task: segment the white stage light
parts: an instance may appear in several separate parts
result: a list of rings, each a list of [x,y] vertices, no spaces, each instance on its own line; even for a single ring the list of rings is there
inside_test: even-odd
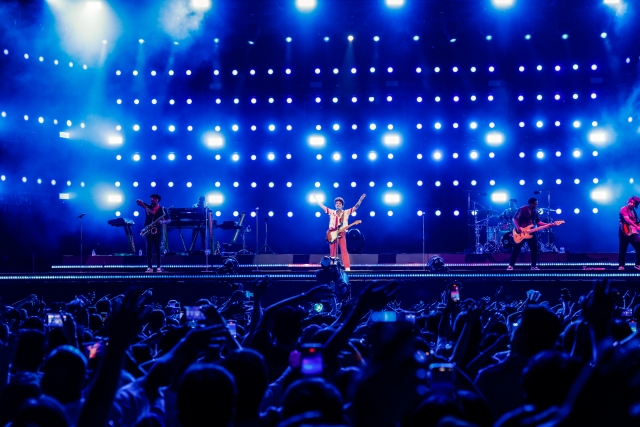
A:
[[[102,9],[102,2],[98,1],[88,1],[86,4],[86,9],[90,11],[97,11]]]
[[[601,145],[606,143],[607,141],[607,133],[604,131],[597,130],[599,131],[594,131],[590,132],[588,138],[590,142],[597,145]]]
[[[503,192],[495,192],[491,194],[491,198],[492,202],[497,203],[503,203],[507,201],[508,197],[507,193]]]
[[[383,139],[383,142],[385,146],[390,147],[395,147],[399,146],[401,141],[399,135],[385,135]]]
[[[399,193],[395,192],[388,192],[390,193],[386,193],[383,197],[383,202],[388,205],[396,205],[400,204],[401,200],[401,197]]]
[[[113,136],[108,138],[108,143],[111,145],[121,145],[123,142],[123,138],[120,136]]]
[[[494,7],[499,8],[508,8],[513,6],[515,2],[515,0],[492,0],[492,3]]]
[[[222,194],[210,194],[207,199],[209,204],[214,205],[220,205],[224,202],[224,198]]]
[[[110,203],[121,203],[122,201],[122,195],[110,194],[109,196],[108,194],[107,201]]]
[[[321,147],[325,146],[326,142],[325,138],[322,136],[310,136],[308,140],[309,145],[313,147]]]
[[[222,137],[218,136],[213,136],[215,137],[209,137],[207,140],[207,146],[210,148],[222,148],[224,145],[224,141]]]
[[[403,6],[404,6],[405,2],[404,0],[385,0],[385,3],[387,7],[392,8],[399,8]]]
[[[497,146],[503,144],[504,140],[504,136],[502,133],[498,132],[488,132],[486,136],[486,143],[492,146]]]

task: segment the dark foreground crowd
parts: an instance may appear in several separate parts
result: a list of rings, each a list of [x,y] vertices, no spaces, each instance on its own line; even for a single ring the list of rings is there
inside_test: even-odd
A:
[[[14,427],[179,426],[289,427],[300,426],[390,426],[413,427],[444,426],[640,426],[640,339],[636,334],[632,297],[618,293],[608,282],[597,282],[590,293],[573,300],[565,289],[549,304],[533,289],[516,302],[502,302],[499,294],[479,300],[459,300],[457,289],[444,291],[441,301],[402,308],[395,298],[399,285],[394,282],[375,282],[356,297],[340,303],[326,284],[264,308],[260,304],[271,282],[266,278],[252,287],[253,295],[239,288],[228,298],[200,299],[191,307],[180,307],[178,301],[154,305],[152,291],[135,289],[113,298],[82,294],[69,303],[46,303],[32,296],[2,308],[0,331],[0,424]]]

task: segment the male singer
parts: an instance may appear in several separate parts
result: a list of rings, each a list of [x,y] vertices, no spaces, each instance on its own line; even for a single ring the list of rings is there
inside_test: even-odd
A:
[[[366,194],[363,194],[355,205],[355,206],[347,210],[343,210],[344,204],[344,199],[338,196],[334,201],[336,210],[330,209],[323,205],[319,198],[314,195],[314,198],[316,202],[323,211],[330,216],[329,230],[335,230],[347,226],[349,216],[358,209]],[[345,232],[339,234],[338,238],[332,243],[330,243],[330,257],[337,257],[338,247],[339,246],[342,256],[342,261],[346,271],[350,271],[350,261],[346,243]]]

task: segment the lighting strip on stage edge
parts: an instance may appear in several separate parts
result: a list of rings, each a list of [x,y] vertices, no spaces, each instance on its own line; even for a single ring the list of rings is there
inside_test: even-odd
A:
[[[156,280],[160,278],[171,279],[222,279],[226,280],[233,279],[253,279],[267,275],[274,279],[315,279],[315,274],[307,273],[271,274],[266,271],[250,274],[220,274],[204,272],[200,274],[187,274],[161,273],[147,274],[142,272],[137,274],[113,274],[103,275],[77,274],[9,275],[0,275],[0,281],[21,280],[112,280],[140,279]],[[602,278],[606,277],[615,278],[638,278],[640,273],[610,272],[589,272],[559,273],[548,273],[538,272],[534,273],[516,272],[505,272],[498,273],[366,273],[349,273],[350,279],[415,279],[422,278],[426,279],[441,278],[503,278],[507,277],[526,278]]]
[[[52,269],[145,269],[147,265],[95,265],[52,265]],[[618,267],[618,262],[611,262],[559,263],[538,263],[538,266],[549,267],[581,267],[585,266],[590,267]],[[239,264],[239,268],[320,268],[320,264]],[[414,263],[398,264],[352,264],[352,267],[367,268],[379,268],[392,267],[396,268],[409,267],[417,268],[428,267],[427,264]],[[508,262],[502,263],[446,263],[446,267],[500,267],[507,266]],[[207,268],[207,265],[201,264],[166,264],[162,268]],[[209,264],[208,268],[217,268],[222,267],[222,264]],[[528,263],[516,263],[516,266],[528,266]]]

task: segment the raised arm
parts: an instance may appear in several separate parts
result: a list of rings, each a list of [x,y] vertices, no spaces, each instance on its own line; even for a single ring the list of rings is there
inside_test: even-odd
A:
[[[327,209],[325,205],[321,202],[319,197],[317,197],[314,193],[312,196],[313,198],[321,209],[326,213],[327,211]]]
[[[357,210],[366,196],[366,194],[363,194],[355,205],[352,209],[352,211],[353,211]]]

